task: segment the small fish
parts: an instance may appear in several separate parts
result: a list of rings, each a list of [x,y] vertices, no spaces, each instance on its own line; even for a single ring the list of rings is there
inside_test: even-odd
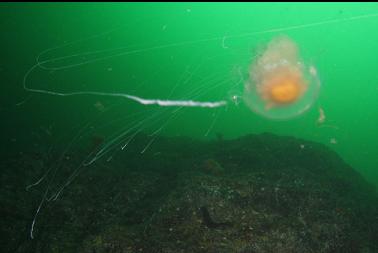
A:
[[[232,225],[232,223],[228,222],[214,222],[210,216],[210,215],[207,208],[205,206],[201,206],[203,207],[200,207],[200,211],[202,215],[203,223],[205,226],[211,229],[222,229],[233,226]]]

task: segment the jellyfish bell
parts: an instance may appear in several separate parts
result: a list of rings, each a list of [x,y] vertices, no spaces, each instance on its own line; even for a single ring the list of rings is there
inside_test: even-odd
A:
[[[272,119],[289,119],[300,115],[307,111],[312,105],[318,96],[320,86],[320,82],[315,67],[305,65],[299,56],[298,47],[289,37],[284,36],[280,36],[271,40],[265,48],[251,65],[249,71],[249,78],[244,87],[243,99],[247,106],[253,111],[265,117]]]

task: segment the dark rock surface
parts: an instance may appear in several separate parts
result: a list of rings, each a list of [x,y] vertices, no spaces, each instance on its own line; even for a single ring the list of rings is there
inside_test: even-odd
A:
[[[47,169],[56,166],[56,159],[38,154],[26,153],[3,159],[1,163],[1,244],[4,252],[76,252],[95,253],[115,252],[243,252],[247,253],[290,252],[344,252],[378,252],[378,197],[375,189],[332,151],[323,145],[288,137],[280,137],[269,134],[247,136],[234,140],[221,140],[210,142],[201,142],[186,138],[158,138],[144,154],[140,154],[149,140],[145,135],[137,137],[126,151],[121,152],[110,161],[100,161],[83,168],[75,180],[62,191],[57,200],[46,201],[37,217],[33,240],[29,238],[30,227],[36,210],[45,191],[51,175],[41,184],[26,191],[24,187],[37,181]],[[49,191],[56,192],[81,161],[83,155],[73,153],[69,159],[63,159]]]

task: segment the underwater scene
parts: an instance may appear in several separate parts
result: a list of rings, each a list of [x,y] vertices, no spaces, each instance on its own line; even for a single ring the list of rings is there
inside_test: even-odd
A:
[[[165,253],[338,253],[378,253],[378,3],[0,3],[1,50],[0,65],[1,86],[0,233],[0,252]]]

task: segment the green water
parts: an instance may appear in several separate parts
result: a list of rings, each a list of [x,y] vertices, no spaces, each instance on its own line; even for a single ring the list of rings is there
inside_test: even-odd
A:
[[[31,150],[66,149],[79,131],[87,140],[92,136],[100,136],[109,142],[125,133],[129,136],[140,131],[151,135],[151,141],[155,135],[182,136],[213,140],[220,135],[230,139],[252,133],[268,132],[280,135],[293,136],[326,144],[370,181],[378,186],[378,76],[376,68],[378,64],[378,4],[374,3],[251,3],[186,3],[142,4],[112,3],[75,4],[69,3],[52,4],[0,4],[0,24],[2,35],[0,46],[2,53],[0,58],[2,131],[3,154]],[[92,92],[129,94],[150,99],[217,101],[229,100],[232,95],[242,95],[249,65],[253,62],[259,49],[277,35],[287,35],[297,43],[304,61],[316,67],[321,83],[320,96],[310,110],[296,118],[284,121],[273,121],[255,114],[243,102],[218,108],[188,108],[149,106],[141,105],[121,97],[89,95],[60,96],[26,91],[23,86],[24,76],[35,63],[38,56],[44,68],[36,68],[27,77],[25,87],[58,93]],[[317,124],[321,107],[326,117],[324,124]],[[121,152],[120,147],[128,141],[127,137],[109,153]],[[77,146],[86,145],[84,140],[79,140]]]

